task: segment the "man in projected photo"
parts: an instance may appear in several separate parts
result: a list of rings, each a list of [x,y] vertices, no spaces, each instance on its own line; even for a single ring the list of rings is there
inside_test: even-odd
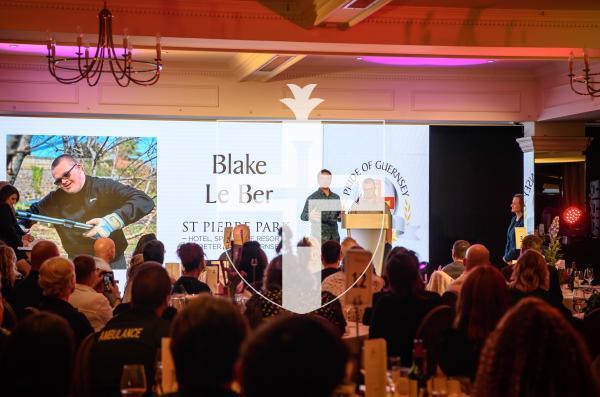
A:
[[[80,229],[76,229],[57,226],[56,229],[65,250],[71,258],[81,254],[94,255],[94,240],[104,237],[109,237],[115,242],[115,260],[111,264],[111,268],[126,269],[126,262],[123,254],[128,244],[122,229],[127,225],[135,222],[151,212],[155,205],[152,199],[143,192],[139,190],[108,178],[100,178],[86,175],[82,164],[70,155],[64,154],[55,158],[51,165],[51,171],[54,183],[58,188],[47,195],[37,202],[31,205],[30,212],[51,217],[62,218],[93,225],[92,229],[84,233]]]

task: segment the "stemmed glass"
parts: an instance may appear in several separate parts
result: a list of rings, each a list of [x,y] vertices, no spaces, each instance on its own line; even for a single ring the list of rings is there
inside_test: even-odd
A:
[[[591,286],[594,279],[594,272],[592,267],[587,267],[584,273],[584,278],[587,282],[589,286]]]
[[[146,393],[147,387],[144,365],[138,364],[134,364],[132,365],[124,365],[123,368],[120,384],[121,395],[124,397],[142,397]]]

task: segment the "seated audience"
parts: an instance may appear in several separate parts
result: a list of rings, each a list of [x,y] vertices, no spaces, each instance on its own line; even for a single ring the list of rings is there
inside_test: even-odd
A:
[[[144,245],[143,252],[143,256],[144,262],[157,262],[162,265],[164,262],[164,258],[165,250],[164,246],[162,242],[158,240],[150,240]]]
[[[74,333],[76,346],[80,344],[86,336],[94,332],[90,323],[83,313],[80,312],[68,302],[71,295],[75,288],[75,271],[73,263],[68,259],[60,257],[55,257],[45,261],[41,267],[39,273],[39,284],[43,291],[44,296],[39,305],[39,310],[50,312],[58,315],[63,318],[68,322]]]
[[[261,294],[254,293],[246,303],[245,315],[248,320],[251,327],[256,328],[263,322],[268,319],[290,313],[281,306],[282,302],[282,257],[281,255],[274,258],[267,267],[264,277],[263,283],[263,289]],[[321,302],[324,306],[313,312],[329,321],[337,330],[341,336],[345,331],[346,323],[340,302],[330,293],[326,291],[321,291]]]
[[[102,294],[96,291],[95,287],[102,282],[93,257],[86,255],[80,255],[73,259],[75,270],[76,279],[75,290],[69,299],[69,303],[85,315],[96,332],[105,326],[108,321],[113,317],[112,308],[107,298]]]
[[[342,241],[340,245],[340,259],[342,262],[347,252],[351,249],[355,247],[359,247],[359,245],[356,240],[350,237],[345,237]]]
[[[527,296],[535,296],[544,300],[548,301],[549,275],[546,263],[542,255],[532,250],[528,250],[522,254],[515,265],[511,278],[510,284],[510,291],[513,303],[517,303],[521,299]]]
[[[239,355],[242,343],[247,335],[247,325],[238,308],[226,299],[204,295],[193,300],[175,317],[171,330],[171,350],[175,364],[178,387],[177,397],[186,397],[208,396],[215,397],[233,397],[238,395],[231,390],[234,373],[234,366]]]
[[[564,317],[554,308],[538,298],[526,298],[521,301],[505,315],[494,332],[490,334],[481,355],[475,383],[471,395],[475,397],[509,397],[542,396],[589,397],[600,395],[600,390],[594,382],[591,372],[591,361],[583,340]]]
[[[127,303],[131,303],[131,292],[132,280],[138,269],[137,270],[138,265],[144,264],[143,254],[137,254],[132,256],[126,275],[126,282],[124,290],[122,302]]]
[[[555,266],[548,264],[547,266],[549,274],[549,298],[554,306],[562,305],[563,298],[558,276],[558,272]],[[542,254],[542,246],[543,240],[539,237],[535,235],[528,235],[523,238],[520,253],[522,254],[528,250],[533,250],[541,254]],[[508,282],[510,282],[515,264],[510,264],[502,268],[502,272]]]
[[[36,243],[32,248],[31,255],[31,269],[27,277],[15,287],[12,298],[10,302],[18,316],[23,317],[26,307],[38,307],[43,297],[42,289],[39,284],[39,270],[43,262],[51,258],[59,256],[59,251],[57,246],[51,241],[41,240]]]
[[[442,268],[442,271],[446,273],[455,280],[465,271],[464,264],[464,260],[467,250],[470,246],[469,242],[462,240],[457,240],[453,245],[451,253],[453,262],[449,264]]]
[[[9,330],[5,328],[4,320],[5,312],[5,301],[3,297],[1,291],[0,294],[0,356],[1,356],[4,344],[6,337],[10,334]],[[0,280],[0,292],[2,286]]]
[[[461,276],[460,276],[448,286],[448,291],[459,295],[463,284],[469,271],[470,271],[478,266],[487,265],[491,265],[490,260],[490,254],[488,249],[483,244],[475,244],[468,248],[463,261],[465,270]]]
[[[262,286],[262,294],[253,294],[246,303],[245,311],[245,315],[248,320],[251,327],[256,328],[265,320],[282,314],[289,313],[281,306],[282,298],[282,256],[278,255],[270,262],[265,271]]]
[[[19,281],[16,266],[17,258],[14,251],[11,247],[5,245],[0,247],[0,281],[2,286],[0,291],[3,297],[9,301],[11,300],[16,283]]]
[[[247,397],[277,397],[281,396],[292,397],[331,397],[335,387],[341,383],[344,378],[348,355],[346,347],[329,324],[318,317],[294,315],[295,316],[283,316],[271,322],[257,331],[246,344],[241,358],[241,383],[243,395]]]
[[[248,241],[243,244],[240,257],[240,260],[237,266],[237,270],[242,274],[246,281],[257,289],[261,289],[262,280],[263,278],[265,269],[268,263],[267,256],[261,248],[259,242],[255,241]]]
[[[333,297],[338,297],[342,296],[349,286],[347,286],[346,271],[339,271],[326,278],[321,285],[321,290],[330,293]],[[358,306],[358,312],[343,298],[338,300],[342,303],[342,310],[347,321],[361,321],[368,310],[367,305],[362,305]],[[372,279],[371,283],[372,293],[375,294],[381,291],[385,287],[385,282],[383,278],[378,276],[375,272],[374,266],[371,265]],[[347,250],[343,260],[347,260],[348,254],[351,250],[362,250],[360,246],[356,246],[348,251]]]
[[[544,257],[539,253],[533,250],[526,250],[519,258],[514,266],[514,268],[509,285],[509,289],[513,304],[515,304],[524,297],[533,296],[544,300],[558,309],[568,318],[572,317],[570,311],[562,305],[562,301],[558,302],[549,294],[549,271]]]
[[[208,285],[198,279],[204,267],[204,252],[201,246],[195,243],[186,243],[180,245],[177,250],[177,254],[181,261],[182,267],[182,275],[176,282],[173,287],[173,293],[196,294],[204,292],[212,293]]]
[[[95,241],[93,247],[94,253],[94,257],[104,262],[108,265],[108,268],[112,270],[110,265],[115,259],[115,244],[113,240],[109,238],[103,237],[105,238],[100,238]]]
[[[323,268],[320,273],[321,273],[321,281],[325,280],[329,276],[341,270],[340,268],[341,254],[341,245],[337,241],[331,240],[322,244],[321,249],[321,261]]]
[[[471,270],[463,285],[458,302],[453,329],[441,341],[439,366],[448,377],[469,377],[473,379],[475,376],[480,353],[489,334],[496,328],[497,324],[508,308],[508,290],[502,274],[495,267],[483,265]]]
[[[147,233],[149,234],[145,234],[140,237],[132,254],[132,257],[138,255],[142,255],[143,253],[143,249],[147,242],[152,241],[157,239],[156,235],[153,233]]]
[[[20,321],[11,335],[7,337],[4,350],[0,357],[0,372],[3,378],[1,393],[4,396],[34,396],[65,397],[70,395],[70,391],[75,350],[75,343],[72,330],[68,323],[61,317],[47,312],[38,312],[28,316]]]
[[[405,250],[405,251],[389,255],[385,265],[385,274],[392,293],[381,296],[373,309],[369,334],[369,338],[384,338],[387,343],[388,356],[400,356],[402,365],[407,366],[412,362],[412,353],[413,341],[417,330],[422,320],[429,311],[440,304],[441,300],[438,294],[426,291],[419,275],[419,263],[415,255]]]
[[[91,389],[94,396],[111,397],[117,397],[121,396],[119,384],[124,364],[143,364],[145,368],[148,390],[152,390],[154,382],[154,373],[157,350],[161,345],[161,339],[169,334],[169,322],[160,317],[168,305],[171,289],[171,285],[167,270],[155,263],[145,263],[133,280],[131,309],[124,312],[112,318],[98,334],[90,355]]]

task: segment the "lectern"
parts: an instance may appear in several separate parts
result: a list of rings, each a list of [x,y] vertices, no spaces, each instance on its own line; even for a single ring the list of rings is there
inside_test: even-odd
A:
[[[392,229],[392,216],[388,211],[374,212],[361,212],[342,214],[342,228],[347,229],[349,236],[356,240],[359,245],[373,254],[372,258],[374,267],[378,275],[382,275],[384,249],[386,240],[387,230]]]

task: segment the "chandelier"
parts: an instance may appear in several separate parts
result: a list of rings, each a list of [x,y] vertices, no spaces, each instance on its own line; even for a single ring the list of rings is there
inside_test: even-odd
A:
[[[156,44],[156,57],[153,62],[132,59],[132,46],[126,31],[123,40],[122,54],[118,53],[114,46],[112,28],[112,14],[107,8],[105,0],[104,7],[98,14],[99,24],[99,30],[98,41],[95,48],[91,50],[87,44],[83,47],[83,32],[78,33],[76,57],[56,57],[56,42],[51,36],[47,44],[48,56],[48,65],[51,75],[59,82],[65,84],[73,84],[85,79],[90,87],[97,85],[102,74],[110,72],[119,86],[126,87],[132,82],[139,85],[154,85],[159,79],[162,66],[160,37],[157,33]]]
[[[574,75],[573,70],[574,57],[573,52],[570,53],[569,62],[569,73],[568,75],[570,82],[571,89],[577,94],[595,97],[600,97],[600,81],[595,81],[595,76],[600,76],[600,72],[592,73],[591,72],[589,64],[589,58],[587,50],[583,50],[583,55],[584,67],[581,75]]]

